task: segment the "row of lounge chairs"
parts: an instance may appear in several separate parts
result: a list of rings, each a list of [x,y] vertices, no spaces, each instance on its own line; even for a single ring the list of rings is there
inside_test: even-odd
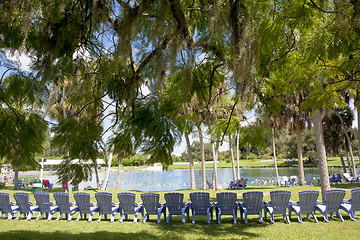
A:
[[[232,192],[227,192],[217,193],[217,203],[210,202],[210,193],[202,192],[189,193],[191,202],[183,202],[184,195],[181,193],[165,193],[164,196],[166,203],[159,203],[159,194],[155,193],[145,193],[141,194],[142,203],[138,204],[135,201],[136,194],[132,193],[118,193],[117,196],[119,201],[118,205],[112,202],[112,194],[104,192],[96,193],[95,197],[98,205],[91,203],[89,193],[78,192],[74,194],[76,205],[70,202],[68,193],[57,192],[53,194],[56,204],[50,203],[50,194],[45,192],[38,192],[34,194],[37,206],[30,202],[28,193],[14,193],[16,204],[10,201],[10,194],[6,193],[0,193],[0,219],[4,212],[8,220],[11,220],[14,215],[18,212],[17,221],[22,213],[25,219],[29,221],[34,213],[40,212],[36,219],[45,216],[49,222],[55,213],[59,213],[57,221],[65,214],[67,221],[71,221],[73,215],[79,211],[79,215],[76,221],[84,218],[91,222],[95,212],[99,213],[99,223],[104,215],[107,219],[107,215],[111,216],[110,222],[114,222],[115,214],[120,213],[120,222],[126,221],[129,214],[134,215],[134,222],[137,222],[137,216],[141,212],[143,222],[149,219],[149,215],[156,215],[158,224],[162,214],[166,217],[166,208],[169,212],[167,219],[168,224],[173,215],[181,215],[181,223],[185,223],[185,213],[189,222],[189,211],[191,208],[192,214],[192,223],[195,223],[195,217],[198,215],[207,215],[207,224],[210,224],[210,218],[213,219],[213,210],[215,207],[216,218],[219,224],[221,224],[221,215],[233,215],[233,224],[236,224],[237,218],[237,209],[239,208],[242,221],[245,214],[245,223],[248,224],[248,215],[259,215],[261,224],[263,223],[262,212],[264,208],[264,219],[269,213],[271,223],[274,224],[274,214],[281,214],[289,225],[290,223],[291,213],[294,212],[298,215],[298,221],[302,223],[302,214],[306,214],[309,219],[311,213],[316,223],[318,222],[314,211],[318,211],[323,214],[325,222],[329,222],[328,213],[332,217],[334,213],[343,221],[344,221],[339,211],[341,209],[347,212],[350,216],[351,220],[355,221],[356,211],[360,210],[360,188],[351,190],[351,199],[344,202],[345,190],[330,190],[325,193],[326,198],[323,202],[318,201],[319,191],[305,191],[299,192],[299,202],[290,201],[291,191],[274,191],[270,192],[271,201],[267,202],[263,201],[263,192],[253,191],[243,193],[243,202],[237,202],[237,194]]]

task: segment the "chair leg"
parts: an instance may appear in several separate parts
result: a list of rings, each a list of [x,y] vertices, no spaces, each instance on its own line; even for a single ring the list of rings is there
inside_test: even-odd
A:
[[[122,223],[124,218],[124,213],[121,213],[120,223]]]
[[[111,217],[110,222],[113,223],[114,221],[114,217],[115,219],[116,212],[115,212],[111,214]]]
[[[31,211],[29,214],[28,212],[28,215],[26,219],[26,221],[32,220],[31,219],[32,215]]]
[[[289,217],[285,211],[285,215],[284,213],[285,217],[285,218],[288,224],[290,224],[290,220]]]
[[[219,225],[221,225],[221,209],[218,209],[217,207],[216,214],[216,218],[218,222]]]
[[[88,222],[91,222],[93,217],[95,213],[95,212],[89,214]]]
[[[145,216],[143,216],[142,222],[145,223],[146,223],[147,217],[148,217],[148,213],[146,213]]]
[[[21,214],[20,211],[19,213],[15,220],[16,222],[18,220]]]
[[[36,219],[37,222],[42,214],[40,211]]]
[[[192,210],[192,224],[195,224],[195,212],[196,211]]]
[[[102,217],[103,214],[101,212],[99,215],[98,223],[101,221]]]
[[[168,225],[171,218],[171,213],[169,212],[167,220],[167,223]]]
[[[338,209],[337,214],[338,216],[343,223],[344,221],[344,220],[342,216],[339,211]]]
[[[7,219],[8,221],[12,219],[13,216],[12,213],[8,213],[10,214],[6,214]],[[8,215],[8,216],[7,217],[7,215]]]
[[[312,212],[312,215],[316,223],[318,223],[318,221],[316,217],[314,212]]]
[[[260,209],[259,214],[261,224],[263,224],[263,222],[262,213]]]

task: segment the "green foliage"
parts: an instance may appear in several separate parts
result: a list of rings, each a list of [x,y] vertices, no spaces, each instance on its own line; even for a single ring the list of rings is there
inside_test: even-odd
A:
[[[68,153],[64,156],[66,160],[65,160],[58,169],[57,173],[60,179],[67,179],[75,185],[84,180],[88,180],[91,176],[91,164],[85,164],[84,161],[89,160],[95,160],[99,155],[99,151],[97,142],[99,139],[102,132],[102,129],[97,122],[84,119],[82,120],[78,120],[71,118],[65,118],[57,125],[52,128],[54,135],[51,144],[62,151]],[[77,159],[76,161],[72,159]]]
[[[267,129],[262,126],[250,126],[246,127],[242,127],[240,131],[239,142],[239,144],[242,148],[242,146],[246,147],[248,145],[255,145],[259,148],[266,148],[267,144],[267,142],[266,138],[270,137],[272,132],[268,129]]]

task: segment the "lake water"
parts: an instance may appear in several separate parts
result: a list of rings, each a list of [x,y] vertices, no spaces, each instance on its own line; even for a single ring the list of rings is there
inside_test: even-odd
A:
[[[136,190],[145,192],[158,191],[170,191],[190,188],[190,174],[188,169],[173,169],[175,170],[161,171],[154,171],[134,170],[122,172],[121,175],[119,189],[122,190]],[[275,185],[275,168],[242,168],[240,172],[241,177],[248,178],[247,186],[266,186]],[[232,168],[218,168],[218,184],[225,188],[227,187],[232,179]],[[279,168],[279,176],[298,176],[298,168],[287,167],[289,168]],[[195,169],[196,188],[201,189],[202,187],[201,181],[202,177],[201,173],[201,169]],[[117,172],[111,172],[109,177],[108,188],[114,188],[117,176]],[[305,168],[305,174],[309,173],[314,174],[314,178],[319,178],[319,173],[317,168]],[[48,179],[54,184],[57,180],[57,176],[45,172],[44,178]],[[94,175],[91,181],[84,182],[85,187],[90,186],[94,188],[96,187],[96,180]],[[207,169],[206,174],[207,179],[211,182],[213,169]],[[341,169],[335,169],[329,169],[329,173],[340,173]],[[101,182],[104,177],[106,171],[100,171],[99,175]],[[20,179],[22,179],[26,182],[28,176],[21,176]]]
[[[148,192],[155,191],[169,191],[183,189],[190,189],[190,174],[188,169],[173,169],[175,170],[161,171],[135,171],[123,172],[121,175],[119,189],[122,190],[135,190]],[[276,185],[275,168],[249,168],[247,169],[241,169],[240,173],[241,177],[248,178],[248,186]],[[218,184],[224,188],[227,187],[232,179],[232,168],[218,168]],[[279,176],[298,176],[298,169],[289,167],[290,168],[279,168]],[[202,187],[202,178],[201,169],[195,169],[195,174],[196,188],[201,189]],[[108,188],[114,188],[117,176],[117,172],[112,172],[109,177]],[[317,168],[305,168],[305,174],[309,173],[314,174],[314,178],[319,178],[319,173]],[[207,169],[206,174],[207,179],[211,182],[213,169]],[[89,186],[96,187],[96,181],[94,178],[93,180],[85,183],[85,186]],[[338,172],[341,170],[339,169],[330,169],[329,173]],[[100,179],[102,179],[105,173],[101,172]]]

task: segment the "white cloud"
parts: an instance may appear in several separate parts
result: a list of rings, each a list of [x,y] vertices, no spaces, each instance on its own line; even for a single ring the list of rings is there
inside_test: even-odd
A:
[[[7,58],[10,60],[14,61],[19,68],[25,71],[30,71],[31,69],[30,70],[31,61],[31,57],[28,55],[24,53],[20,53],[17,51],[13,54],[12,54],[9,52],[7,52],[5,53]]]

